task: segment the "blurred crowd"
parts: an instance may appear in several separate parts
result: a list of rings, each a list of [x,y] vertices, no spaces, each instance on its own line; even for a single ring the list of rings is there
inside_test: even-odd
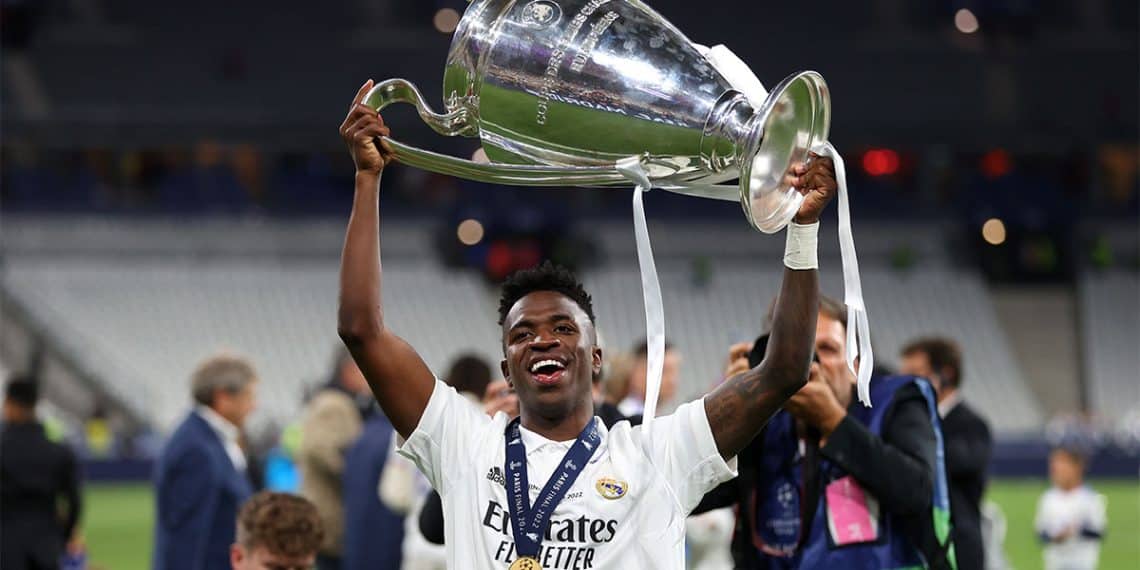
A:
[[[710,493],[687,521],[690,569],[814,567],[829,560],[817,545],[837,540],[866,545],[814,516],[821,501],[835,501],[847,481],[881,498],[873,509],[889,523],[865,530],[918,544],[932,567],[1005,568],[1001,545],[1006,531],[1000,508],[983,501],[993,443],[987,422],[961,397],[962,355],[953,340],[935,337],[915,339],[898,354],[898,371],[876,370],[873,391],[878,407],[867,410],[853,397],[854,375],[844,361],[846,316],[842,305],[826,298],[821,303],[812,378],[741,455],[740,476]],[[366,380],[346,351],[338,350],[327,379],[308,396],[303,414],[259,453],[250,446],[245,427],[263,386],[254,367],[242,356],[221,353],[203,361],[190,378],[190,409],[183,422],[162,442],[154,469],[156,503],[154,569],[241,568],[257,557],[284,557],[299,566],[326,569],[444,569],[445,524],[441,501],[417,467],[398,453],[398,437],[373,398]],[[85,550],[77,523],[81,512],[79,463],[71,445],[57,443],[36,416],[37,384],[31,377],[9,381],[4,404],[0,490],[3,499],[2,568],[84,568]],[[1082,481],[1087,460],[1099,437],[1084,421],[1058,420],[1050,423],[1049,490],[1041,497],[1035,526],[1047,568],[1095,568],[1100,540],[1107,524],[1104,499]],[[597,414],[608,426],[623,420],[638,424],[645,406],[647,350],[643,343],[626,352],[610,351],[594,393]],[[518,398],[490,364],[474,355],[458,355],[442,379],[487,414],[518,414]],[[725,379],[759,364],[764,356],[766,334],[755,341],[726,348]],[[666,349],[659,406],[667,410],[675,403],[683,353],[679,346]],[[113,440],[96,416],[86,432],[93,443]],[[829,414],[837,405],[847,411],[841,422],[829,426]],[[251,539],[252,535],[275,532],[281,536]]]
[[[3,202],[9,212],[66,212],[187,215],[306,215],[337,214],[349,196],[343,152],[272,151],[262,145],[204,140],[189,145],[147,148],[94,147],[61,149],[8,142],[0,148]],[[1134,144],[1105,144],[1095,148],[1043,154],[1037,151],[1015,152],[999,148],[981,152],[952,152],[937,148],[897,150],[853,147],[851,177],[860,189],[860,200],[852,206],[859,217],[933,217],[956,213],[964,221],[980,223],[989,217],[999,217],[1014,227],[1033,229],[1069,224],[1074,219],[1073,204],[1081,214],[1105,217],[1133,216],[1140,202],[1137,190],[1140,164]],[[458,191],[465,182],[437,176],[424,185],[422,172],[403,172],[388,185],[396,204],[411,207],[463,206],[466,193]],[[625,202],[602,192],[590,200],[591,213],[606,207],[620,210]],[[693,201],[673,203],[666,198],[665,210],[677,209],[692,215]],[[573,207],[579,192],[557,198],[559,207]],[[879,170],[878,162],[886,154],[893,169]],[[1027,195],[1035,196],[1030,204],[1020,198]]]

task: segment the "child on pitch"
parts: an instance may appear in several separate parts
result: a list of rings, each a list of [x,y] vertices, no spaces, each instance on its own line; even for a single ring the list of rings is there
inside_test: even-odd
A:
[[[1038,535],[1044,545],[1043,556],[1045,570],[1076,570],[1093,569],[1097,568],[1101,541],[1107,524],[1105,497],[1084,484],[1085,455],[1075,448],[1059,447],[1052,451],[1049,457],[1049,474],[1052,487],[1043,494],[1038,504],[1035,525]]]

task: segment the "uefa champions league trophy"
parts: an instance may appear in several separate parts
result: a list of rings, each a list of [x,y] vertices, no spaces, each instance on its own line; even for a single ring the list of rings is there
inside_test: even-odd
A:
[[[709,50],[697,45],[640,0],[474,0],[467,8],[453,36],[444,75],[444,114],[433,112],[416,87],[404,79],[386,80],[369,91],[364,103],[378,110],[398,101],[415,105],[421,118],[437,132],[449,136],[479,137],[490,163],[481,163],[426,151],[388,139],[397,160],[425,170],[484,182],[531,186],[629,186],[631,180],[614,166],[620,160],[634,156],[654,187],[694,196],[739,201],[750,224],[768,234],[781,230],[795,214],[803,198],[784,179],[791,164],[807,160],[809,150],[827,140],[831,107],[826,85],[820,74],[806,70],[784,79],[764,98],[736,89],[707,55]],[[720,184],[739,178],[738,186]]]

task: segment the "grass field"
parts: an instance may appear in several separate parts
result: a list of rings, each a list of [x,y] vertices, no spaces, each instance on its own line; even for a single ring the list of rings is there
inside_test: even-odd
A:
[[[89,557],[93,569],[114,570],[140,570],[148,567],[152,545],[153,507],[150,486],[137,485],[93,485],[88,488],[84,527],[89,549]],[[1109,526],[1101,557],[1101,569],[1124,570],[1140,568],[1140,482],[1132,481],[1095,481],[1093,487],[1108,497]],[[996,481],[991,486],[989,498],[1001,506],[1007,518],[1008,532],[1005,544],[1006,556],[1013,567],[1022,570],[1041,567],[1040,552],[1032,527],[1036,502],[1046,485],[1038,481]]]

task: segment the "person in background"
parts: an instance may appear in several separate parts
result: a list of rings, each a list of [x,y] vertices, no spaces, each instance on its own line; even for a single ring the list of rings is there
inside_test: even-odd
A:
[[[301,494],[317,506],[324,530],[324,541],[317,559],[317,567],[321,570],[340,570],[343,550],[344,530],[343,476],[345,471],[345,455],[349,448],[361,435],[366,417],[374,412],[375,406],[365,378],[346,350],[340,347],[335,354],[330,381],[311,398],[302,417],[300,447],[297,460],[301,478]]]
[[[16,378],[8,383],[3,404],[3,428],[0,434],[0,568],[7,570],[37,570],[58,568],[66,546],[75,533],[81,509],[80,480],[75,455],[69,448],[49,440],[36,416],[38,386],[32,379]],[[65,507],[60,508],[61,499]]]
[[[1089,570],[1097,568],[1101,543],[1107,524],[1105,497],[1084,484],[1084,472],[1087,463],[1084,454],[1073,448],[1058,447],[1051,452],[1049,458],[1049,475],[1052,487],[1043,494],[1038,503],[1035,521],[1035,528],[1043,545],[1044,566],[1046,570]]]
[[[253,492],[247,473],[247,460],[239,441],[242,427],[255,406],[255,396],[258,377],[251,363],[244,358],[221,353],[202,362],[193,373],[191,383],[194,408],[175,431],[163,449],[157,462],[154,479],[157,511],[152,570],[200,570],[224,568],[230,564],[230,548],[234,540],[234,521],[240,506]]]
[[[627,398],[630,391],[630,381],[633,373],[635,359],[630,355],[622,353],[611,354],[607,353],[604,358],[604,364],[602,378],[594,383],[595,415],[599,417],[608,429],[618,422],[624,420],[630,420],[633,425],[640,424],[640,416],[629,418],[620,411],[618,404]]]
[[[385,415],[379,412],[371,415],[365,422],[361,436],[351,445],[346,454],[343,479],[344,527],[342,570],[400,570],[402,561],[402,547],[405,535],[405,513],[394,511],[381,501],[378,491],[380,482],[390,467],[389,454],[394,442],[394,430]]]
[[[934,391],[926,380],[910,376],[873,376],[870,385],[872,408],[867,408],[855,398],[855,373],[846,365],[847,311],[842,302],[820,295],[815,340],[815,354],[808,383],[793,396],[740,455],[740,476],[707,494],[694,514],[735,504],[739,509],[732,549],[736,569],[765,570],[800,568],[881,568],[924,567],[934,569],[954,568],[952,545],[948,538],[949,512]],[[762,335],[752,346],[732,346],[727,374],[737,374],[765,358],[768,335]]]
[[[635,425],[639,424],[645,408],[648,345],[643,340],[632,352],[633,360],[629,380],[629,393],[618,405],[619,411]],[[676,395],[677,381],[681,363],[681,353],[671,345],[666,343],[659,398],[658,403],[659,408],[663,408],[669,404]],[[638,418],[638,422],[633,422],[633,418]]]
[[[230,567],[234,570],[310,570],[315,562],[318,549],[322,543],[324,532],[315,506],[304,498],[290,494],[264,491],[253,496],[242,506],[236,521],[236,538],[230,549]]]
[[[937,406],[942,425],[946,469],[950,492],[952,533],[958,565],[962,568],[985,568],[985,558],[981,518],[981,504],[987,482],[987,471],[992,449],[992,436],[987,422],[961,398],[962,364],[961,351],[956,343],[949,339],[931,337],[918,339],[906,345],[901,352],[901,373],[927,378],[937,390]]]

